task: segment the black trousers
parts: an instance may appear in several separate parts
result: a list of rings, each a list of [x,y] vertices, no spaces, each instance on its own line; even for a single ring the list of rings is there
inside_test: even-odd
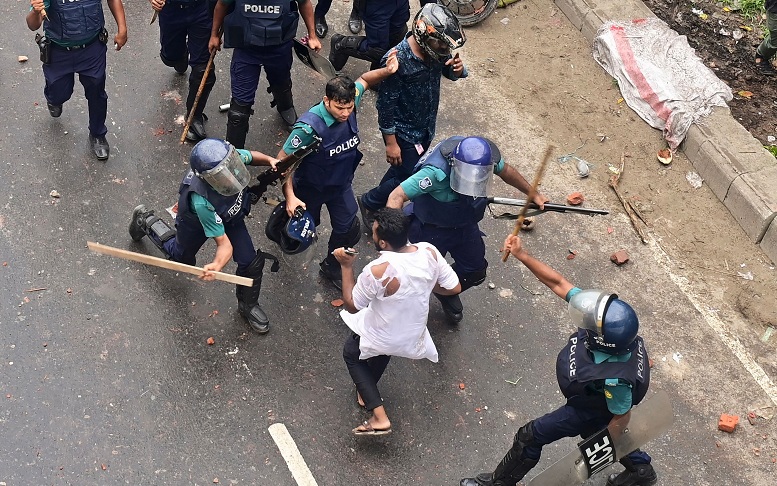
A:
[[[378,389],[377,384],[386,368],[390,360],[390,356],[386,355],[380,355],[363,360],[359,358],[360,354],[359,346],[360,336],[354,333],[347,338],[343,348],[343,357],[349,372],[364,403],[367,410],[373,410],[383,404],[382,398]]]

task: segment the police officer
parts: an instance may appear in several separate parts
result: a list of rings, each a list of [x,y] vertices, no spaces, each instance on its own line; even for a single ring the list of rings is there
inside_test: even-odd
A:
[[[247,320],[252,329],[262,334],[269,332],[269,320],[258,303],[265,259],[275,257],[255,249],[243,219],[250,212],[250,200],[245,189],[250,179],[246,165],[276,166],[278,160],[259,152],[237,149],[227,142],[217,139],[205,139],[195,145],[190,156],[190,169],[185,175],[180,186],[176,220],[177,231],[171,228],[151,210],[147,210],[143,204],[134,209],[129,227],[130,236],[135,241],[139,241],[146,235],[169,259],[191,265],[196,265],[196,254],[208,238],[213,238],[217,246],[213,261],[203,266],[202,280],[214,280],[213,272],[221,271],[231,257],[237,264],[237,275],[254,279],[252,288],[238,285],[236,289],[239,311]],[[271,271],[277,271],[278,265],[276,260]]]
[[[516,169],[505,163],[496,145],[486,138],[453,136],[443,141],[426,153],[417,164],[414,174],[399,185],[389,196],[387,207],[401,208],[406,201],[413,200],[412,210],[414,215],[410,231],[410,242],[426,241],[435,245],[443,255],[450,253],[455,262],[454,268],[462,284],[462,292],[471,287],[479,285],[485,280],[487,264],[485,257],[485,246],[478,223],[483,217],[488,202],[487,197],[492,178],[490,174],[495,173],[507,183],[525,193],[532,187]],[[444,296],[435,294],[442,304],[444,312],[453,323],[459,323],[463,317],[463,306],[458,295]],[[540,194],[536,194],[533,201],[542,207],[548,199]]]
[[[212,28],[212,16],[209,0],[149,0],[153,9],[159,13],[160,43],[160,58],[165,65],[172,67],[180,74],[184,74],[190,64],[192,68],[189,78],[189,88],[186,103],[187,118],[192,109],[197,92],[204,76],[209,57],[208,45]],[[204,111],[208,98],[216,80],[215,70],[211,69],[208,75],[192,119],[190,127],[186,135],[187,140],[195,142],[206,138],[205,123],[206,117]]]
[[[72,96],[74,85],[74,74],[78,73],[88,103],[89,123],[89,143],[92,151],[98,160],[108,160],[110,151],[106,138],[107,94],[105,90],[106,76],[106,58],[108,34],[106,28],[101,0],[57,0],[53,2],[46,0],[30,0],[31,8],[26,18],[29,29],[35,31],[43,25],[45,37],[39,43],[42,52],[43,68],[45,83],[44,93],[50,115],[55,118],[61,116],[63,104]],[[127,31],[124,8],[121,0],[106,0],[117,25],[117,33],[114,38],[114,47],[119,51],[127,42]]]
[[[543,446],[565,437],[579,436],[586,438],[608,426],[615,437],[627,427],[630,416],[630,409],[646,396],[650,379],[649,361],[644,342],[638,334],[639,324],[637,315],[631,306],[616,295],[599,290],[582,290],[574,286],[556,271],[528,254],[517,236],[508,236],[504,247],[557,295],[569,302],[569,315],[578,327],[558,356],[556,370],[559,387],[568,401],[556,410],[525,424],[518,430],[511,448],[492,473],[483,473],[474,478],[461,479],[460,486],[514,486],[538,463]],[[658,481],[649,454],[638,450],[619,460],[627,469],[620,474],[610,475],[607,486],[648,486]]]
[[[371,62],[371,69],[375,69],[380,66],[381,59],[390,47],[397,45],[403,38],[407,30],[407,22],[410,16],[409,0],[362,0],[361,9],[366,36],[346,36],[339,34],[334,34],[330,42],[329,59],[336,71],[343,69],[349,57],[353,57],[366,60]]]
[[[292,43],[297,30],[300,14],[305,22],[309,38],[308,47],[320,51],[321,45],[314,28],[313,8],[309,0],[275,0],[271,1],[249,0],[219,0],[215,7],[213,25],[209,49],[220,49],[222,26],[224,31],[224,47],[234,49],[230,70],[231,76],[231,100],[228,115],[226,139],[238,148],[243,148],[248,130],[250,118],[262,67],[265,68],[269,86],[268,90],[273,96],[272,106],[276,107],[289,130],[298,118],[293,103],[291,74],[292,58]],[[228,9],[233,6],[233,11],[227,15]]]
[[[327,35],[329,28],[325,16],[331,8],[332,0],[319,0],[316,4],[314,12],[316,33],[319,38],[323,38]],[[352,8],[348,22],[349,30],[354,34],[358,34],[362,27],[361,12],[361,3],[365,0],[352,0]]]
[[[357,216],[358,208],[352,186],[354,174],[362,155],[358,148],[360,142],[356,117],[356,112],[366,89],[396,72],[398,65],[396,54],[392,53],[388,58],[385,67],[365,73],[354,83],[349,77],[340,75],[327,82],[324,99],[299,118],[278,156],[282,158],[291,153],[299,147],[308,145],[317,137],[322,140],[322,148],[302,160],[291,179],[286,181],[283,188],[286,199],[286,211],[290,217],[298,207],[306,208],[313,216],[316,226],[320,225],[320,214],[322,205],[326,204],[332,226],[332,233],[329,240],[327,256],[320,264],[321,274],[340,289],[342,279],[341,266],[331,253],[335,248],[356,246],[360,238],[360,225]]]

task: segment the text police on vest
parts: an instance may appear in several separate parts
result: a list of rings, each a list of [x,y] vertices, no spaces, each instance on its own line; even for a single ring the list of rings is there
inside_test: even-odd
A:
[[[345,142],[334,148],[330,149],[329,156],[331,157],[337,154],[339,154],[352,148],[358,145],[360,141],[357,134],[350,139]]]
[[[258,13],[281,14],[281,6],[275,5],[254,5],[244,4],[244,11],[247,12]]]

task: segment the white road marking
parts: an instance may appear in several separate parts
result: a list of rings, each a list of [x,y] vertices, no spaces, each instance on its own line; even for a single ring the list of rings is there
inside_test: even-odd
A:
[[[276,423],[271,425],[268,429],[283,457],[296,482],[300,486],[317,486],[317,483],[313,476],[284,424],[280,423]]]
[[[777,387],[756,361],[752,357],[746,348],[733,334],[726,324],[715,313],[711,312],[695,294],[686,278],[674,274],[669,264],[671,260],[669,256],[653,238],[649,244],[658,262],[662,265],[673,282],[682,290],[684,294],[703,317],[706,322],[739,360],[776,406],[777,404]]]

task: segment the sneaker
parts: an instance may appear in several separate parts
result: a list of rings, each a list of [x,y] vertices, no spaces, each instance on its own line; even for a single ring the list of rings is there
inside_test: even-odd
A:
[[[773,76],[777,75],[777,72],[772,65],[771,60],[764,58],[756,53],[755,64],[760,74],[767,76]]]
[[[154,214],[153,210],[149,211],[142,203],[134,208],[129,226],[129,233],[133,241],[140,241],[143,237],[147,235],[147,231],[145,223],[148,217]]]
[[[49,111],[51,117],[56,118],[60,117],[62,113],[62,104],[56,105],[47,102],[48,111]]]
[[[492,479],[492,473],[480,473],[474,478],[465,478],[460,481],[460,486],[496,486]]]
[[[374,212],[365,206],[363,202],[363,194],[357,197],[357,201],[360,211],[363,225],[363,229],[366,235],[372,236],[372,228],[374,221]]]
[[[105,136],[94,136],[90,134],[89,139],[90,146],[92,151],[98,160],[103,161],[109,159],[110,148]]]
[[[608,477],[607,486],[651,486],[657,482],[657,476],[654,469],[651,464],[640,464],[638,465],[634,465],[631,469],[627,469],[619,474],[612,474]]]
[[[339,264],[331,264],[327,258],[320,263],[320,275],[330,281],[337,289],[342,290],[342,270]]]

